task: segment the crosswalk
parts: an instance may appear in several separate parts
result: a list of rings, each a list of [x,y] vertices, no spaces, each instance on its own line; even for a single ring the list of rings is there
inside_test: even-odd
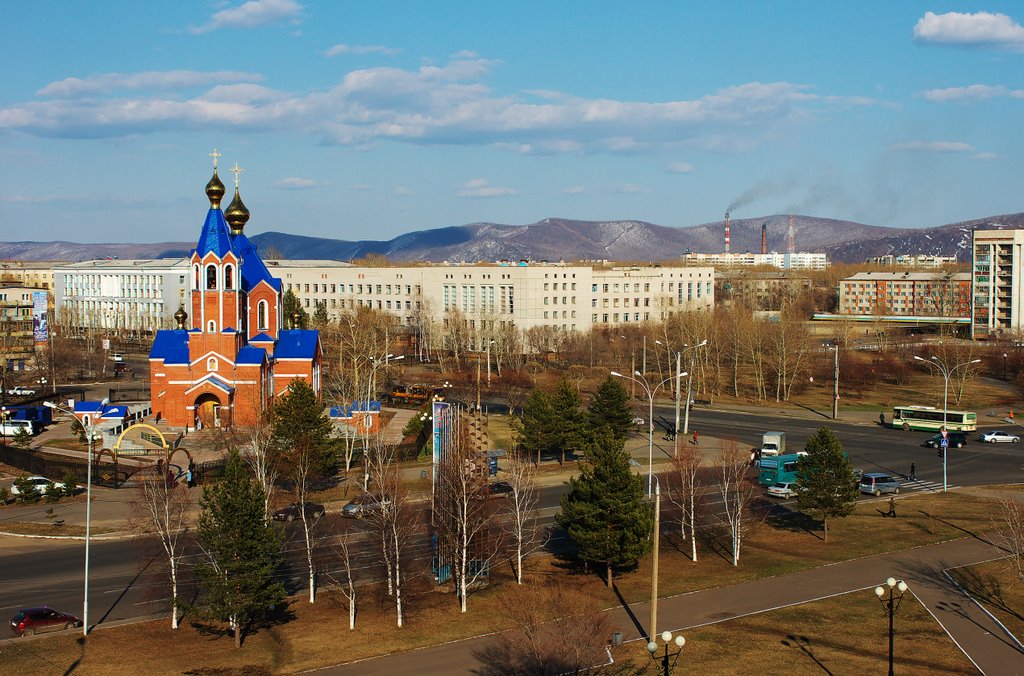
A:
[[[940,492],[944,489],[941,481],[937,482],[933,481],[927,481],[920,479],[907,479],[902,484],[901,488],[904,490],[912,490],[916,492],[922,492],[929,493]],[[947,487],[950,490],[960,487],[951,485]]]

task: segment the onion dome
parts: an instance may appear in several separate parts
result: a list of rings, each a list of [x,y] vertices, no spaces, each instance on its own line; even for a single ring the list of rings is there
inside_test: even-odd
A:
[[[176,322],[178,329],[183,330],[186,328],[186,323],[188,316],[183,307],[184,306],[179,305],[179,308],[173,316]]]
[[[242,201],[237,187],[236,187],[233,199],[225,212],[225,218],[230,226],[231,235],[238,235],[242,233],[244,226],[250,217],[250,213]]]
[[[211,208],[218,209],[226,190],[224,185],[219,178],[216,168],[212,177],[206,186],[205,190],[211,204]]]
[[[293,329],[298,329],[302,328],[302,312],[298,309],[291,312],[291,321]]]

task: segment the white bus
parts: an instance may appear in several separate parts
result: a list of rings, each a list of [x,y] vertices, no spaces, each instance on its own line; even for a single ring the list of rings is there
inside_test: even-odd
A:
[[[929,406],[896,406],[893,410],[891,427],[905,430],[940,431],[945,419],[948,430],[959,431],[975,431],[977,427],[977,416],[974,412],[955,410],[944,410]]]
[[[32,435],[34,432],[31,421],[25,420],[3,420],[0,424],[0,434],[7,437],[13,437],[21,431],[25,431]]]

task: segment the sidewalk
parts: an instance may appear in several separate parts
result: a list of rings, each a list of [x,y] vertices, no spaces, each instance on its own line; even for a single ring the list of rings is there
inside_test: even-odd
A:
[[[973,538],[964,539],[855,560],[727,587],[706,590],[661,599],[659,603],[659,630],[681,631],[857,590],[873,595],[871,589],[891,576],[905,580],[914,594],[984,674],[1024,674],[1024,656],[994,622],[952,585],[942,572],[948,568],[982,562],[999,555],[999,551],[988,543]],[[329,668],[321,672],[332,675],[359,674],[367,676],[414,672],[420,676],[473,673],[482,666],[475,655],[483,654],[497,640],[492,636],[481,636],[460,641]],[[611,610],[613,627],[628,641],[639,640],[646,630],[636,625],[630,617],[649,618],[649,603],[636,603],[627,609],[620,607]]]

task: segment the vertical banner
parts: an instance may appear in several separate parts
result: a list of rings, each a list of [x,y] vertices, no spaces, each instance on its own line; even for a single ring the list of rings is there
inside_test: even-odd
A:
[[[37,343],[44,343],[48,341],[49,335],[47,315],[48,311],[48,293],[45,291],[35,291],[32,293],[33,303],[33,325],[34,341]]]

